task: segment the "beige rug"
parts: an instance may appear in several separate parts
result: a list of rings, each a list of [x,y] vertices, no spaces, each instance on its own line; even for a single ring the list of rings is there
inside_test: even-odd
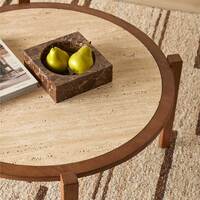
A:
[[[175,129],[178,130],[178,135],[174,137],[174,141],[170,148],[166,150],[159,149],[156,141],[137,156],[125,163],[115,168],[93,176],[81,179],[80,182],[80,200],[153,200],[151,199],[159,200],[196,200],[200,199],[200,138],[198,134],[200,135],[200,14],[193,14],[177,11],[173,11],[141,6],[122,1],[106,0],[68,0],[72,3],[87,6],[108,12],[120,17],[135,25],[149,35],[162,49],[165,54],[179,53],[182,57],[184,61],[183,72],[181,79],[181,84],[175,123]],[[0,200],[56,200],[60,199],[59,188],[59,183],[31,183],[5,180],[0,178]],[[12,1],[7,0],[6,5]]]
[[[156,6],[157,7],[169,9],[180,10],[191,12],[195,12],[200,13],[200,1],[198,0],[124,0],[126,1],[133,2],[144,5]]]

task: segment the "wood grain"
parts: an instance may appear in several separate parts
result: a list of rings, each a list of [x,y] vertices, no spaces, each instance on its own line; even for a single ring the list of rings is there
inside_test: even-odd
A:
[[[75,31],[79,31],[95,45],[114,66],[113,83],[85,93],[63,102],[59,105],[52,102],[50,98],[41,88],[29,94],[20,97],[1,105],[0,120],[1,131],[0,134],[0,161],[5,162],[21,164],[42,165],[61,164],[79,161],[94,157],[110,151],[126,142],[135,136],[139,131],[143,129],[152,117],[156,110],[161,96],[161,80],[158,68],[153,58],[145,47],[135,38],[130,34],[117,26],[111,23],[96,17],[70,11],[46,9],[29,9],[31,10],[16,11],[1,13],[0,33],[1,37],[20,59],[23,60],[22,55],[23,50],[30,47],[45,41],[68,34]]]

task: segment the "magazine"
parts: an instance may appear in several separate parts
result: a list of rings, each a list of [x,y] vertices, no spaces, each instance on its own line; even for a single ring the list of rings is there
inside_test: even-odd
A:
[[[4,101],[14,97],[28,91],[33,88],[37,87],[38,82],[18,59],[11,51],[1,39],[0,42],[0,103]]]

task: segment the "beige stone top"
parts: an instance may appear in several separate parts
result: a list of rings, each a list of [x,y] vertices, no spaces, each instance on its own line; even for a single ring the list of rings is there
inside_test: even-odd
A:
[[[3,13],[0,14],[0,36],[5,42],[21,60],[23,63],[23,50],[30,47],[49,40],[77,31],[81,32],[114,66],[113,82],[67,100],[56,105],[42,88],[37,89],[32,92],[4,103],[0,105],[0,162],[5,162],[21,164],[42,165],[47,165],[64,164],[79,161],[98,156],[112,150],[128,141],[144,128],[152,117],[156,110],[161,96],[161,79],[158,68],[153,58],[145,47],[134,37],[123,29],[104,20],[93,16],[76,12],[70,11],[51,9],[33,9],[29,10],[21,10]]]

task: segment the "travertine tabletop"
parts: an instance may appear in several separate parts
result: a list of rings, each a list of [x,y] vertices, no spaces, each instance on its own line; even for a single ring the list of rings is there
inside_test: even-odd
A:
[[[5,42],[21,60],[23,63],[23,50],[30,47],[49,40],[77,31],[81,32],[114,66],[113,82],[67,100],[56,105],[42,88],[37,89],[32,92],[4,103],[0,105],[0,162],[34,165],[46,165],[65,164],[83,160],[101,155],[118,147],[128,141],[144,128],[156,111],[161,95],[161,79],[159,70],[153,58],[145,47],[135,38],[130,34],[121,28],[105,20],[89,15],[72,11],[49,9],[28,9],[2,13],[0,15],[0,36]]]

